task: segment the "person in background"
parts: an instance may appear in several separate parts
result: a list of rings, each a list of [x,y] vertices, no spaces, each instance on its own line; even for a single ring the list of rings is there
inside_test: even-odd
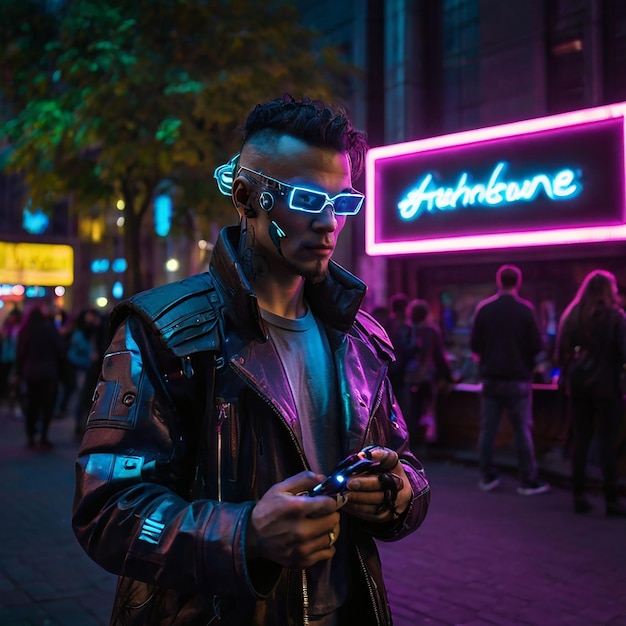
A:
[[[94,390],[97,384],[101,370],[103,359],[110,341],[108,325],[104,323],[104,313],[97,309],[91,309],[90,324],[93,334],[92,339],[94,347],[94,351],[91,362],[87,370],[79,401],[82,407],[82,419],[79,425],[81,429],[75,434],[80,438],[84,432],[85,424],[93,399]]]
[[[408,317],[410,324],[410,337],[408,345],[408,358],[406,366],[404,382],[409,392],[409,405],[407,419],[411,443],[418,446],[424,442],[433,444],[437,439],[436,403],[440,389],[454,382],[452,370],[445,351],[441,332],[438,326],[432,322],[430,315],[430,307],[427,301],[420,299],[413,299],[408,306]]]
[[[449,344],[453,339],[453,334],[456,328],[458,315],[454,307],[454,300],[452,294],[446,291],[443,291],[440,296],[439,326],[442,334],[442,338],[445,346],[449,346]]]
[[[65,417],[70,402],[73,396],[75,385],[75,376],[74,369],[67,359],[67,354],[74,325],[74,321],[65,309],[60,307],[56,307],[53,313],[53,319],[60,336],[63,348],[64,355],[61,366],[59,385],[55,410],[53,418],[60,419]]]
[[[22,319],[21,311],[15,306],[9,313],[4,321],[0,330],[0,403],[8,409],[13,417],[20,418],[22,417],[21,411],[18,400],[19,392],[16,385],[15,370],[17,347],[17,341]]]
[[[28,314],[18,336],[16,363],[16,372],[18,380],[24,380],[26,389],[25,428],[28,448],[35,448],[37,443],[42,450],[49,450],[54,447],[48,436],[49,426],[54,412],[63,354],[63,346],[59,334],[49,313],[49,306],[45,304],[35,304]],[[35,440],[39,431],[39,441]]]
[[[410,335],[410,326],[407,319],[408,296],[401,292],[397,292],[390,297],[390,315],[388,325],[386,329],[395,351],[395,361],[390,365],[388,375],[392,386],[405,415],[409,409],[408,390],[404,381]]]
[[[521,271],[516,265],[501,265],[496,274],[497,294],[478,303],[471,328],[470,343],[471,350],[479,358],[479,372],[482,383],[481,400],[481,420],[478,446],[480,467],[482,478],[479,483],[481,490],[490,491],[499,486],[498,474],[493,462],[493,451],[502,415],[506,411],[512,426],[520,476],[520,484],[517,490],[520,495],[536,495],[550,490],[549,484],[539,480],[532,433],[533,420],[532,401],[532,382],[536,357],[541,353],[543,346],[533,305],[517,295],[523,279]]]
[[[371,311],[372,316],[385,330],[388,328],[390,319],[390,312],[389,308],[383,305],[379,305],[374,307]]]
[[[330,259],[348,216],[358,213],[364,196],[352,187],[361,172],[367,147],[363,133],[354,128],[345,113],[319,102],[287,96],[256,105],[245,122],[241,153],[214,172],[221,191],[232,197],[240,223],[222,230],[215,245],[209,271],[137,295],[112,311],[113,338],[105,356],[78,457],[73,517],[74,534],[91,558],[119,577],[111,624],[171,626],[216,623],[246,626],[301,624],[336,626],[350,623],[388,625],[392,622],[376,541],[397,541],[416,530],[426,516],[431,494],[423,467],[409,449],[405,422],[385,373],[393,352],[383,328],[361,308],[366,285]],[[335,481],[331,493],[318,495],[317,485],[348,455],[366,472]]]
[[[624,369],[626,365],[626,325],[624,313],[619,304],[617,284],[613,273],[598,269],[587,274],[573,299],[566,308],[559,321],[555,356],[560,368],[563,387],[569,402],[572,433],[572,476],[574,512],[584,515],[594,508],[585,495],[585,480],[588,454],[594,433],[598,434],[600,457],[603,474],[606,516],[626,517],[626,508],[618,499],[617,444],[624,417]],[[586,356],[591,370],[582,376],[582,380],[575,381],[573,371],[575,364]]]
[[[99,338],[101,319],[97,311],[91,308],[85,308],[80,311],[75,321],[73,329],[70,334],[69,345],[67,351],[67,362],[72,371],[73,383],[71,387],[73,388],[72,411],[75,422],[75,434],[80,437],[83,433],[87,407],[85,400],[85,395],[91,396],[95,383],[93,371],[99,372],[100,367],[101,353]],[[90,380],[87,379],[90,372],[92,373]]]

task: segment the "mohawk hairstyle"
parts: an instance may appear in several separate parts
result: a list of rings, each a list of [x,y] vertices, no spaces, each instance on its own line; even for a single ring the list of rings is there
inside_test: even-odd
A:
[[[278,98],[256,106],[249,115],[243,128],[244,134],[242,146],[251,141],[260,146],[271,147],[283,133],[299,139],[311,145],[324,148],[330,148],[349,155],[353,180],[357,179],[363,171],[365,157],[368,147],[365,132],[354,128],[345,110],[338,106],[334,107],[323,102],[305,97],[301,100],[296,100],[288,94],[282,98]]]

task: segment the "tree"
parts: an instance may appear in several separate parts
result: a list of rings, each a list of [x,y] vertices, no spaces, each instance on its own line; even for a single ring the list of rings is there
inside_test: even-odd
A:
[[[48,211],[62,198],[70,197],[77,212],[91,210],[95,206],[114,206],[119,198],[125,202],[124,240],[127,259],[126,293],[131,294],[145,287],[142,283],[140,234],[156,189],[169,185],[176,203],[175,216],[191,211],[221,222],[230,206],[217,192],[212,170],[238,150],[237,128],[253,103],[288,93],[336,101],[347,97],[353,68],[341,61],[337,50],[318,50],[317,33],[300,24],[293,2],[282,0],[236,0],[113,0],[103,1],[0,0],[0,36],[5,44],[0,53],[1,91],[0,134],[8,138],[11,150],[5,151],[4,171],[23,173],[32,204]]]

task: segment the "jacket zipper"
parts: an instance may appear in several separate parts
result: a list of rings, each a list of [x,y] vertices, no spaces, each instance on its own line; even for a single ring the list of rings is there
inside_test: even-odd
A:
[[[217,499],[220,503],[223,499],[222,488],[222,460],[223,455],[222,446],[222,425],[229,413],[230,403],[222,401],[218,403],[219,409],[215,427],[216,431],[216,435],[217,471],[216,475],[217,479]],[[216,621],[221,621],[220,597],[216,595],[213,598],[213,608],[214,614],[207,624],[208,626]]]
[[[306,571],[304,568],[301,572],[301,577],[303,597],[303,626],[309,626],[309,614],[308,616],[309,607],[308,584],[306,575]]]
[[[381,616],[372,585],[370,576],[365,564],[360,550],[357,545],[356,551],[362,572],[367,588],[369,594],[372,607],[375,615],[376,623],[378,626],[382,626]]]
[[[223,462],[222,437],[222,426],[224,421],[228,415],[230,406],[230,403],[224,402],[220,402],[217,420],[216,422],[217,444],[217,499],[220,503],[223,497],[222,488],[222,466]]]

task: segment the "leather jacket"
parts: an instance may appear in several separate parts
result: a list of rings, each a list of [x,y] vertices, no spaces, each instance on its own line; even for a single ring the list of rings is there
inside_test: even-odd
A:
[[[256,299],[236,257],[238,227],[223,229],[214,250],[209,272],[144,292],[118,307],[112,314],[113,337],[104,359],[77,462],[77,477],[72,521],[76,537],[90,558],[119,577],[111,625],[175,624],[289,625],[308,624],[306,572],[246,559],[246,530],[254,504],[271,485],[310,467],[298,439],[299,421],[289,386],[272,343],[267,341]],[[407,512],[390,524],[369,524],[342,513],[340,539],[348,542],[350,588],[341,623],[388,625],[392,622],[375,540],[394,541],[414,531],[425,518],[431,494],[421,463],[409,451],[406,426],[385,373],[393,353],[384,329],[358,307],[366,290],[364,284],[332,261],[329,274],[322,283],[305,285],[306,301],[325,327],[337,369],[341,410],[341,449],[344,456],[373,443],[397,450],[414,493]]]
[[[583,326],[579,320],[578,310],[574,309],[568,316],[563,318],[557,334],[555,350],[555,355],[560,371],[559,384],[565,391],[567,395],[608,399],[621,399],[624,395],[624,369],[626,362],[626,319],[623,309],[606,306],[601,306],[593,314],[589,324]],[[568,369],[575,359],[576,349],[588,354],[593,362],[593,371],[589,385],[584,389],[571,387],[568,380]]]

